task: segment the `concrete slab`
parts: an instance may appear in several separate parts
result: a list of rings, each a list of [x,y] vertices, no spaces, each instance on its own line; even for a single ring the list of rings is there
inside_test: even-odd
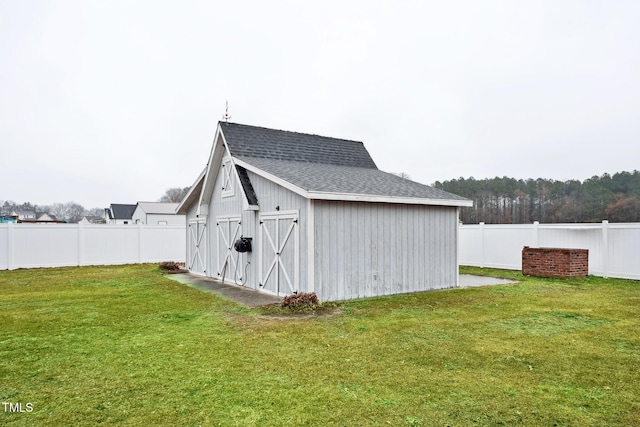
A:
[[[223,285],[221,281],[211,278],[186,273],[184,274],[167,274],[165,277],[190,286],[203,290],[212,292],[246,306],[253,307],[282,302],[283,298],[244,287],[226,283]],[[459,288],[511,284],[518,283],[517,281],[499,278],[461,274],[459,277]]]
[[[165,277],[196,288],[212,292],[241,304],[252,307],[282,302],[283,298],[244,287],[226,283],[223,285],[221,281],[212,278],[199,276],[187,273],[183,274],[167,274]]]
[[[507,279],[497,278],[485,276],[480,276],[464,274],[459,274],[459,288],[486,286],[497,285],[510,284],[519,283],[513,280]]]

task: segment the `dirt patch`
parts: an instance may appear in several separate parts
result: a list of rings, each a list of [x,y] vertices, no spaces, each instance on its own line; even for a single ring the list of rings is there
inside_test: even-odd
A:
[[[338,308],[338,309],[325,310],[321,310],[309,312],[305,312],[285,314],[276,313],[272,314],[264,314],[254,317],[261,321],[269,321],[276,320],[280,321],[293,320],[303,320],[317,318],[322,318],[335,316],[339,315],[343,313],[342,309]]]

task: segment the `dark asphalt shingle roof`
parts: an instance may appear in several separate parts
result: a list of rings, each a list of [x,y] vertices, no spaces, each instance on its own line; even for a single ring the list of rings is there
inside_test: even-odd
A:
[[[293,161],[255,158],[242,156],[237,158],[309,192],[321,192],[366,195],[436,199],[465,200],[465,198],[376,169],[334,165],[318,163],[314,164]]]
[[[367,150],[361,142],[286,131],[277,130],[225,122],[219,122],[230,152],[233,157],[309,192],[333,193],[390,197],[401,197],[463,201],[465,198],[379,170]],[[238,169],[240,179],[250,204],[257,204],[257,199],[245,170]]]
[[[320,136],[224,122],[220,124],[232,156],[243,156],[313,163],[323,163],[346,166],[378,169],[362,142]]]
[[[136,208],[136,204],[130,205],[132,204],[110,204],[111,210],[113,215],[113,219],[131,219],[134,212]]]

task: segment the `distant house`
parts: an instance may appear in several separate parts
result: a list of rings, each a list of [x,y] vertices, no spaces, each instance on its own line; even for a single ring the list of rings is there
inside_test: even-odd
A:
[[[27,220],[33,220],[37,219],[37,214],[35,211],[27,210],[14,211],[16,210],[12,211],[11,216],[16,216],[18,220],[18,221]]]
[[[37,220],[37,221],[42,222],[54,222],[58,221],[55,215],[50,214],[46,213],[42,213],[38,215]]]
[[[105,224],[106,222],[104,217],[98,216],[87,215],[82,218],[79,222],[79,223],[84,224]]]
[[[65,221],[57,219],[55,215],[44,212],[36,212],[33,216],[29,215],[28,217],[24,217],[18,220],[19,223],[27,223],[34,224],[45,223],[49,224],[54,223],[64,223]]]
[[[132,219],[135,224],[162,225],[185,225],[185,214],[177,215],[176,212],[179,203],[149,202],[138,202],[132,216]]]
[[[0,215],[0,223],[17,223],[18,221],[18,217],[13,215]]]
[[[108,224],[133,224],[132,217],[137,205],[133,204],[111,204],[109,208],[105,208],[105,222]]]

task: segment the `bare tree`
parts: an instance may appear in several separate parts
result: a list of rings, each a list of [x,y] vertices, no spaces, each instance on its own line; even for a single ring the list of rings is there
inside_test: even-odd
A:
[[[85,210],[83,206],[74,202],[68,202],[66,203],[56,203],[51,206],[49,212],[56,216],[57,219],[71,223],[75,223],[79,222],[82,218]]]
[[[67,202],[68,207],[69,215],[66,221],[72,223],[77,223],[83,218],[85,210],[83,206],[77,203],[73,202]]]
[[[104,208],[101,208],[98,207],[86,210],[85,209],[84,216],[103,217],[104,217]]]
[[[67,215],[66,208],[64,204],[62,203],[54,203],[53,205],[49,206],[48,211],[48,213],[53,215],[57,218],[55,219],[64,220],[65,215],[66,217]]]
[[[186,187],[184,188],[171,188],[167,189],[164,195],[160,198],[159,202],[173,202],[171,203],[181,202],[184,197],[187,193],[191,187]]]

